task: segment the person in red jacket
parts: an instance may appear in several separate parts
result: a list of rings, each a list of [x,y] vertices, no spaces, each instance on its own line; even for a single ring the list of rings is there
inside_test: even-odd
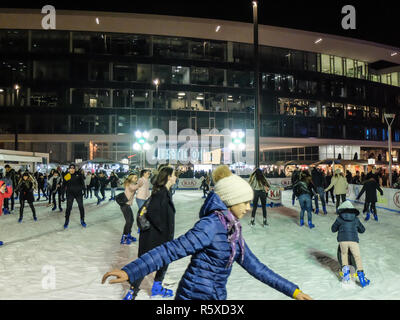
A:
[[[4,181],[0,181],[0,208],[2,208],[4,199],[10,198],[12,196],[13,192],[12,188],[11,186],[7,186]],[[1,242],[0,240],[0,246],[4,245],[3,244],[2,240]],[[2,214],[2,210],[0,210],[0,217]]]

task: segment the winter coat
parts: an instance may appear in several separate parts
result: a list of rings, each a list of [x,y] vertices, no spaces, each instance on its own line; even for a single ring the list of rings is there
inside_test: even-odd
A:
[[[365,233],[365,228],[362,224],[358,218],[359,212],[357,209],[340,209],[338,212],[339,216],[334,223],[331,228],[331,232],[338,232],[337,241],[339,242],[346,241],[359,242],[358,233]]]
[[[117,188],[118,186],[118,184],[119,180],[117,176],[110,176],[108,180],[108,183],[110,183],[111,188]]]
[[[19,183],[16,189],[19,191],[19,197],[21,201],[25,201],[25,200],[29,202],[34,202],[34,188],[35,186],[33,182],[29,179],[26,180],[22,179]]]
[[[57,178],[54,176],[52,176],[49,180],[48,184],[50,192],[57,192],[57,185],[59,185],[58,189],[61,190],[62,179],[59,175]]]
[[[362,189],[357,197],[357,200],[359,200],[364,192],[366,192],[365,202],[374,203],[378,202],[377,201],[377,190],[379,191],[382,196],[383,192],[379,185],[373,177],[365,182]]]
[[[91,175],[86,175],[85,178],[85,185],[86,187],[90,186],[92,178]]]
[[[313,183],[316,188],[321,187],[321,188],[325,188],[325,184],[326,184],[325,178],[322,172],[320,172],[317,170],[312,170],[311,174]]]
[[[308,194],[308,195],[312,196],[316,195],[316,191],[314,186],[312,183],[308,184],[307,183],[307,182],[300,180],[293,186],[293,191],[297,197],[298,197],[304,194]]]
[[[62,188],[63,192],[66,191],[67,195],[69,193],[75,195],[82,195],[85,188],[85,185],[84,178],[80,173],[76,172],[73,174],[67,173],[63,178]]]
[[[344,177],[340,175],[336,176],[333,176],[330,184],[325,190],[325,192],[330,190],[333,186],[334,188],[334,194],[337,195],[345,194],[347,193],[348,183],[345,177]]]
[[[4,193],[0,192],[0,217],[2,214],[3,203],[5,198],[9,198],[11,197],[13,193],[13,189],[12,186],[8,185],[10,186],[6,186],[6,189]],[[0,187],[5,184],[5,182],[1,180],[0,181]]]
[[[100,185],[100,189],[104,189],[107,185],[108,184],[108,180],[106,176],[102,176],[104,177],[98,177],[98,178]]]
[[[5,178],[10,180],[11,182],[11,186],[12,186],[14,190],[15,188],[18,184],[18,176],[14,169],[12,169],[5,173]]]
[[[147,208],[146,217],[151,224],[150,229],[140,232],[138,254],[140,256],[150,250],[166,242],[170,241],[174,238],[175,220],[175,210],[170,191],[163,187],[161,190],[152,195],[152,198]]]
[[[227,267],[228,262],[231,255],[231,246],[228,239],[229,232],[215,212],[220,211],[225,217],[228,213],[228,209],[216,193],[211,192],[207,198],[200,212],[200,219],[190,231],[174,240],[157,247],[121,269],[127,273],[131,282],[143,277],[178,259],[191,255],[190,263],[179,283],[176,293],[175,299],[180,300],[226,300],[227,296],[226,285],[232,270],[232,266]],[[244,254],[242,262],[241,248],[237,242],[234,258],[250,275],[288,296],[292,297],[298,286],[294,284],[275,273],[257,259],[244,241]]]

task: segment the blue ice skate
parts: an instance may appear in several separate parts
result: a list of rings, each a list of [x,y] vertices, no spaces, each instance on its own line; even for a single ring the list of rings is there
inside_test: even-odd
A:
[[[315,226],[316,225],[312,224],[312,221],[308,221],[308,225],[310,229],[314,228]]]
[[[82,227],[86,228],[88,226],[86,224],[82,219],[81,222]]]
[[[366,278],[363,271],[357,271],[357,273],[361,286],[364,287],[370,284],[370,280]]]
[[[368,221],[370,218],[370,212],[367,212],[367,214],[365,218],[365,221]]]
[[[10,214],[10,211],[6,208],[4,208],[3,211],[4,215]]]
[[[2,246],[4,244],[1,240],[0,242],[0,246]]]
[[[130,288],[127,293],[123,299],[124,300],[135,300],[137,295],[139,291],[140,290],[135,290],[131,288]]]
[[[300,219],[300,226],[303,226],[304,224],[304,219]]]
[[[68,224],[70,223],[66,222],[64,225],[64,229],[67,229],[68,228]]]
[[[131,244],[131,240],[129,239],[128,235],[122,235],[122,237],[120,243],[122,245],[129,245]]]
[[[377,214],[373,214],[375,222],[376,221],[378,221],[378,217]]]
[[[343,275],[341,280],[348,283],[350,280],[350,267],[348,266],[344,266],[342,269],[342,271]]]
[[[326,206],[323,206],[323,211],[324,215],[328,215],[327,214]]]
[[[319,213],[319,209],[318,207],[315,211],[315,214],[318,215]]]
[[[127,235],[127,236],[130,241],[132,242],[136,242],[138,240],[130,234]]]
[[[151,296],[161,295],[163,297],[172,297],[173,295],[173,291],[169,289],[163,288],[161,282],[159,281],[154,281],[152,289],[152,292]]]
[[[23,218],[19,218],[18,223],[22,223]]]

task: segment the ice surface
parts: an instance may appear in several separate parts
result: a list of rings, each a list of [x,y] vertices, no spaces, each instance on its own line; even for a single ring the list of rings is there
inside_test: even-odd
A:
[[[45,201],[36,204],[38,222],[34,222],[30,208],[26,206],[22,225],[18,223],[18,200],[13,214],[0,217],[0,239],[6,243],[0,250],[0,269],[1,299],[59,299],[72,300],[95,299],[120,300],[128,288],[128,284],[100,284],[103,274],[113,269],[119,269],[137,257],[137,242],[129,246],[119,245],[124,222],[123,216],[117,204],[105,201],[98,207],[94,198],[85,201],[87,229],[82,228],[79,222],[79,212],[75,202],[72,212],[69,229],[63,230],[64,214],[45,206]],[[379,222],[372,220],[366,222],[360,217],[366,229],[365,233],[360,235],[360,247],[365,273],[372,283],[367,287],[344,288],[338,279],[337,244],[336,235],[329,230],[336,218],[333,203],[329,203],[327,216],[313,215],[313,222],[316,227],[311,230],[307,226],[300,227],[298,223],[299,211],[298,203],[292,208],[290,191],[282,193],[284,207],[268,209],[268,227],[263,229],[261,208],[257,210],[256,227],[249,226],[250,212],[242,221],[244,238],[257,257],[270,268],[297,285],[314,299],[338,300],[369,299],[398,299],[400,288],[400,258],[399,239],[400,214],[378,209]],[[284,295],[253,278],[237,264],[235,264],[227,285],[228,299],[259,300],[291,300]],[[198,212],[203,201],[201,191],[177,191],[174,197],[176,208],[176,238],[190,229],[198,219]],[[175,290],[189,262],[190,256],[170,264],[164,283],[169,288]],[[153,275],[149,275],[143,282],[138,300],[149,299]],[[46,286],[46,280],[51,274],[47,270],[55,270],[55,288]],[[135,203],[132,211],[138,210]]]

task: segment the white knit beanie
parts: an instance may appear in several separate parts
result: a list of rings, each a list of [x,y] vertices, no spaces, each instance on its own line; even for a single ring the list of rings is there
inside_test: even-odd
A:
[[[338,210],[345,209],[355,209],[352,203],[348,200],[344,201],[338,208]]]
[[[247,202],[253,200],[253,190],[247,181],[236,175],[232,174],[228,166],[219,166],[213,173],[213,177],[215,184],[214,192],[220,197],[227,207],[233,206],[237,204]]]

